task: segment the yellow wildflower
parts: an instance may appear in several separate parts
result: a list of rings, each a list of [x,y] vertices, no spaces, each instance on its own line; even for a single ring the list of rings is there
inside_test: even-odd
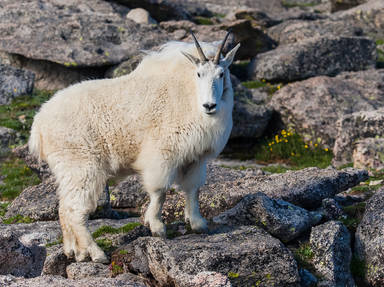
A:
[[[296,154],[293,152],[291,152],[291,156],[294,156]]]
[[[308,147],[308,145],[303,146],[307,149]]]
[[[318,145],[316,142],[314,146],[317,147]]]
[[[288,140],[285,140],[285,143],[288,143]]]
[[[327,152],[330,150],[327,148],[323,149]]]
[[[270,152],[271,151],[274,149],[270,148]]]
[[[285,135],[286,133],[285,129],[284,131],[283,129],[281,132],[282,135]]]

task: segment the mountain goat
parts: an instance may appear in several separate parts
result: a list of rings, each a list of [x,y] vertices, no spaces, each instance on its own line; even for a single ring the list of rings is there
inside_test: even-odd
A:
[[[194,43],[170,42],[164,45],[160,51],[151,53],[145,57],[136,69],[128,75],[113,79],[92,80],[76,84],[58,92],[44,105],[36,116],[32,125],[29,147],[31,153],[48,163],[57,180],[58,186],[60,224],[63,232],[64,253],[69,257],[74,257],[78,261],[86,261],[89,255],[94,262],[108,262],[107,257],[94,241],[87,227],[88,214],[96,209],[98,199],[109,177],[127,175],[133,172],[141,174],[143,185],[150,197],[150,203],[145,214],[145,223],[149,225],[153,235],[165,236],[165,227],[161,219],[161,212],[165,197],[165,191],[174,183],[178,184],[186,195],[185,219],[189,221],[193,230],[204,231],[207,227],[206,221],[200,214],[198,200],[198,189],[205,181],[207,159],[218,156],[228,140],[232,126],[233,92],[228,69],[233,60],[239,44],[224,57],[220,56],[229,32],[220,46],[218,42],[199,44],[193,34]]]

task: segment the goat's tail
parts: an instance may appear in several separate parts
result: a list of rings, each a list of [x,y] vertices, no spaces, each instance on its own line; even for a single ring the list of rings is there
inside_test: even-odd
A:
[[[42,142],[42,137],[37,123],[36,122],[36,117],[35,120],[33,123],[31,130],[30,137],[28,142],[29,152],[39,160],[39,162],[43,159]]]

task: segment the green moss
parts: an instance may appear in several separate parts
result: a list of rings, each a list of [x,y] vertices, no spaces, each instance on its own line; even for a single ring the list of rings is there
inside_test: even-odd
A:
[[[25,217],[19,214],[15,216],[4,220],[3,223],[6,224],[26,223],[31,223],[35,221],[31,218],[27,216]]]
[[[61,236],[58,240],[51,242],[48,243],[44,246],[49,247],[54,246],[60,244],[64,243],[63,242],[63,238]]]
[[[377,39],[376,41],[376,45],[379,46],[380,45],[384,45],[384,39]]]
[[[269,95],[272,95],[277,91],[284,85],[280,84],[272,84],[263,80],[264,81],[248,81],[242,82],[242,85],[249,89],[266,88]]]
[[[212,25],[214,24],[212,20],[209,18],[200,16],[196,16],[195,18],[194,16],[194,20],[196,24],[201,25]]]
[[[0,199],[5,200],[9,200],[13,199],[19,195],[26,187],[38,184],[40,183],[40,179],[37,176],[22,160],[15,157],[16,156],[11,156],[4,161],[4,162],[0,164],[0,174],[5,177],[3,180],[4,184],[0,186]]]
[[[111,240],[109,239],[105,239],[105,238],[103,239],[97,239],[96,242],[101,249],[105,252],[108,252],[113,251],[114,248]]]
[[[7,211],[8,206],[10,203],[8,202],[4,202],[6,203],[0,203],[0,218],[4,216]]]
[[[314,270],[314,268],[311,262],[311,261],[314,256],[313,250],[312,250],[309,242],[304,242],[299,245],[299,247],[293,250],[294,256],[299,266],[306,269],[310,271]]]
[[[231,272],[232,271],[228,272],[228,278],[233,279],[238,278],[239,277],[239,273]]]
[[[99,228],[92,234],[93,238],[97,238],[105,234],[111,234],[126,233],[132,230],[136,227],[142,224],[139,223],[137,222],[132,222],[118,228],[116,228],[109,226],[102,226]]]
[[[126,250],[120,250],[119,253],[120,255],[124,255],[128,254],[128,251]]]
[[[219,18],[225,18],[226,15],[225,14],[217,13],[213,13],[213,16]]]
[[[16,98],[8,105],[4,105],[0,106],[0,126],[4,126],[15,130],[19,132],[21,136],[22,143],[26,142],[29,136],[29,132],[33,121],[33,118],[40,106],[45,102],[52,96],[53,92],[35,90],[31,96],[21,96]],[[24,118],[21,122],[20,117]]]
[[[348,216],[345,218],[340,218],[340,221],[354,234],[356,230],[363,217],[365,210],[366,206],[366,202],[360,202],[349,206],[343,207],[343,209],[344,213]]]
[[[114,277],[120,274],[124,273],[124,269],[120,264],[116,264],[113,260],[110,266],[110,270],[112,271],[112,276]]]
[[[283,0],[281,1],[282,5],[286,8],[291,8],[298,7],[302,8],[309,7],[313,7],[319,5],[316,3],[300,3],[294,2]]]

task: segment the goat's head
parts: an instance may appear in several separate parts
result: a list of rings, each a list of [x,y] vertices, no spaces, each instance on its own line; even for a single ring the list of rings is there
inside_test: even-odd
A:
[[[198,103],[199,106],[204,113],[211,115],[216,113],[220,108],[220,104],[224,89],[224,78],[228,68],[231,64],[237,51],[241,44],[237,44],[232,50],[228,52],[224,58],[220,59],[220,56],[226,41],[230,33],[228,32],[220,46],[213,60],[208,60],[205,55],[201,47],[193,33],[191,32],[199,56],[198,58],[186,52],[181,53],[196,66],[196,70],[195,77],[197,85]]]

